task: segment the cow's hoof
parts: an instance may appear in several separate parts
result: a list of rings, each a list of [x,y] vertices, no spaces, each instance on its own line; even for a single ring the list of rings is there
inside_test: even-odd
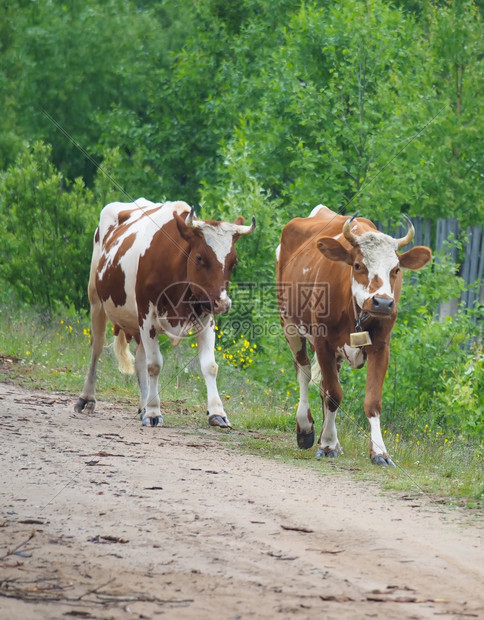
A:
[[[163,419],[161,415],[153,416],[155,417],[144,415],[142,418],[142,425],[145,426],[155,427],[158,426],[163,426]]]
[[[297,432],[297,444],[299,448],[304,449],[310,449],[313,445],[315,436],[314,431],[307,433]]]
[[[224,428],[232,428],[227,418],[217,414],[208,417],[208,422],[210,426],[214,426]]]
[[[77,413],[85,412],[86,413],[91,413],[94,411],[96,404],[96,399],[87,400],[79,397],[74,407],[74,411]]]
[[[329,458],[336,458],[340,455],[338,449],[329,449],[325,450],[324,448],[319,448],[316,454],[316,459],[320,459],[324,457]]]
[[[390,457],[385,458],[384,456],[380,455],[373,455],[371,458],[371,462],[376,465],[384,466],[388,466],[395,467],[394,463]]]

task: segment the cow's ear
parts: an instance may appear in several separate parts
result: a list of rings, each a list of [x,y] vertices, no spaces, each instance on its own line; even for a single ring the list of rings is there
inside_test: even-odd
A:
[[[234,223],[237,225],[244,225],[245,221],[245,220],[243,216],[238,216],[235,221]]]
[[[432,258],[432,254],[431,250],[427,247],[423,246],[415,246],[406,252],[399,255],[400,265],[404,268],[412,270],[418,270],[425,266]]]
[[[330,260],[335,261],[346,262],[344,263],[352,264],[350,253],[347,249],[336,240],[331,237],[322,237],[317,241],[317,246],[319,250],[324,256]]]
[[[174,210],[173,214],[180,236],[188,242],[192,242],[194,234],[193,233],[193,229],[188,227],[187,226],[184,219]]]

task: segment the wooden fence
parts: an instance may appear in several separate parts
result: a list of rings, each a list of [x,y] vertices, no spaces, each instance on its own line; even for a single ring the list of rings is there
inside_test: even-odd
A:
[[[472,308],[478,303],[484,304],[484,226],[475,226],[461,229],[457,219],[439,219],[435,222],[427,218],[411,218],[415,228],[415,236],[412,245],[426,245],[432,248],[438,254],[444,253],[451,257],[456,266],[456,274],[462,277],[468,286],[477,282],[476,286],[464,292],[461,297],[442,304],[439,315],[442,317],[454,314],[460,301],[463,301],[468,308]],[[402,236],[405,232],[405,226],[401,225],[389,234]],[[461,253],[452,241],[459,239],[464,247]],[[379,230],[387,230],[390,228],[383,223]]]

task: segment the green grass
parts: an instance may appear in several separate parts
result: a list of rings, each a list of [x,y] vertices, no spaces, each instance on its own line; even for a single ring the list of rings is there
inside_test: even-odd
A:
[[[483,507],[482,455],[476,445],[429,429],[415,436],[385,429],[384,416],[382,421],[385,442],[397,467],[385,468],[372,466],[368,457],[369,438],[367,421],[362,411],[362,394],[347,393],[338,422],[338,434],[345,453],[339,459],[316,461],[314,449],[303,451],[297,449],[295,435],[295,414],[298,396],[291,365],[286,369],[257,353],[249,368],[241,369],[235,366],[232,358],[224,358],[219,350],[216,357],[220,365],[219,389],[235,431],[218,433],[221,442],[233,449],[269,458],[282,460],[320,471],[322,475],[339,471],[350,471],[351,475],[378,483],[385,489],[421,495],[476,510]],[[26,387],[72,394],[74,402],[82,387],[90,356],[88,319],[66,312],[64,316],[45,319],[28,311],[15,312],[4,309],[0,313],[0,378]],[[161,400],[167,404],[166,424],[197,430],[205,425],[205,386],[200,374],[195,348],[190,340],[173,349],[162,339],[161,345],[165,360],[165,367],[160,379]],[[120,375],[112,351],[107,348],[100,361],[97,398],[132,403],[133,414],[137,409],[138,390],[135,378]],[[317,433],[321,427],[319,396],[315,390],[310,397]],[[221,347],[224,343],[221,337],[216,344]]]

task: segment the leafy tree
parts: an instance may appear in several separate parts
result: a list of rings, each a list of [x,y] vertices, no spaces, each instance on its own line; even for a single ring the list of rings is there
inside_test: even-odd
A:
[[[429,5],[420,27],[420,36],[410,49],[413,55],[412,70],[404,81],[400,80],[399,97],[390,120],[388,129],[396,138],[393,148],[385,151],[393,154],[391,165],[385,168],[386,160],[379,158],[369,170],[371,178],[381,174],[361,204],[371,210],[371,201],[377,204],[376,211],[380,217],[385,217],[385,201],[409,214],[430,217],[458,217],[463,226],[484,222],[482,146],[479,136],[482,132],[482,117],[478,113],[479,103],[482,99],[483,72],[482,67],[481,18],[473,3],[456,1]]]
[[[51,188],[42,198],[47,220],[58,220],[59,197],[52,189],[57,183],[61,202],[73,200],[89,188],[97,197],[94,220],[79,220],[79,234],[89,241],[101,205],[113,198],[131,200],[141,195],[157,200],[179,198],[202,207],[202,214],[213,217],[257,216],[258,230],[247,242],[249,260],[238,267],[235,278],[272,277],[274,254],[282,226],[295,215],[305,215],[320,202],[342,212],[356,211],[381,219],[394,219],[400,212],[433,217],[457,216],[463,225],[484,222],[482,194],[482,117],[478,113],[482,95],[481,14],[471,0],[391,4],[382,0],[327,2],[288,0],[183,1],[123,0],[72,0],[65,4],[15,1],[0,3],[0,96],[3,104],[0,122],[0,168],[9,179],[23,162],[32,175],[32,164],[22,143],[38,139],[53,146],[49,156]],[[86,247],[83,264],[89,262],[90,248]],[[86,184],[82,192],[78,177]]]
[[[51,148],[38,141],[22,152],[17,159],[0,177],[0,211],[5,227],[0,248],[0,278],[8,283],[18,298],[36,307],[52,310],[60,303],[80,307],[86,304],[86,294],[89,265],[88,257],[92,247],[92,235],[87,234],[88,228],[92,230],[93,200],[92,192],[86,189],[81,179],[68,183],[51,163]],[[69,191],[65,190],[66,182]]]
[[[143,132],[138,130],[147,122],[146,112],[149,107],[147,83],[158,78],[160,69],[169,66],[172,46],[178,47],[183,37],[182,24],[187,12],[181,11],[170,1],[156,8],[130,1],[112,0],[71,0],[66,4],[39,2],[15,2],[4,8],[8,36],[0,55],[0,88],[3,96],[10,102],[10,118],[16,135],[29,140],[38,138],[52,144],[53,162],[66,178],[82,177],[91,184],[96,168],[84,152],[99,154],[99,141],[110,128],[109,116],[114,115],[113,129],[119,129],[118,119],[123,117],[123,129],[126,139],[116,141],[116,136],[108,144],[122,146],[128,159],[143,139]],[[11,137],[2,150],[8,151]],[[136,129],[128,129],[133,123],[136,118]]]

